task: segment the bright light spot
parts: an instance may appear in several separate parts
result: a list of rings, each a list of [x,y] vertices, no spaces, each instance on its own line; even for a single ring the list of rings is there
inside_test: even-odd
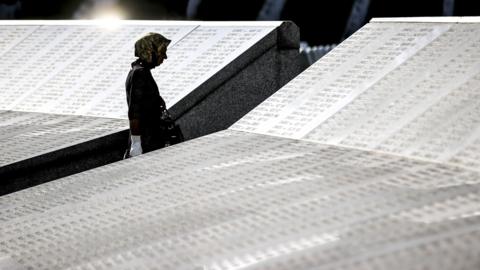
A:
[[[124,19],[123,13],[122,15],[121,12],[110,11],[108,12],[101,13],[94,15],[93,19],[103,21],[116,21]]]
[[[118,26],[118,22],[121,20],[126,19],[126,16],[124,12],[118,8],[111,8],[109,9],[105,9],[97,11],[92,14],[92,19],[96,21],[101,25],[107,28],[115,28]]]

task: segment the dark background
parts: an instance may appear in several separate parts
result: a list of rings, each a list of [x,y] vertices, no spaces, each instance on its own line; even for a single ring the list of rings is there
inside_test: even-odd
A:
[[[374,17],[446,16],[471,16],[480,15],[480,0],[329,0],[240,0],[236,1],[230,0],[0,0],[0,19],[94,19],[99,12],[111,9],[121,9],[125,19],[194,20],[292,20],[301,28],[301,39],[311,45],[334,44],[338,43]],[[268,2],[280,7],[277,12],[261,13]],[[354,12],[354,5],[361,6],[360,12]]]

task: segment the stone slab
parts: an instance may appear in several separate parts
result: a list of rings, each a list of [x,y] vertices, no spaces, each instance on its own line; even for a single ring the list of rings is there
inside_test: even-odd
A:
[[[48,269],[90,269],[94,268],[137,269],[376,269],[458,269],[477,270],[480,263],[480,171],[478,165],[421,155],[326,141],[325,137],[311,132],[336,117],[329,126],[333,134],[351,135],[340,131],[364,125],[369,128],[361,136],[383,136],[402,129],[410,130],[421,146],[436,146],[429,139],[438,138],[437,152],[462,146],[474,147],[472,140],[461,140],[445,146],[452,136],[475,138],[478,116],[475,112],[477,84],[467,82],[475,76],[478,48],[468,42],[477,30],[462,24],[382,24],[370,23],[359,33],[334,50],[323,62],[308,69],[229,129],[173,146],[0,197],[0,267]],[[452,48],[451,32],[466,42],[460,50]],[[451,59],[464,55],[470,55],[461,61]],[[428,132],[436,127],[439,131],[433,136]],[[421,127],[410,128],[412,123],[422,123]]]
[[[478,23],[406,22],[373,22],[364,27],[280,90],[232,127],[233,129],[357,148],[379,151],[438,162],[446,162],[475,169],[479,169],[480,123],[479,87],[480,83],[480,33]]]
[[[42,269],[89,269],[93,268],[138,269],[160,268],[165,269],[228,269],[239,267],[253,269],[370,269],[374,267],[393,269],[477,269],[480,238],[479,199],[479,172],[459,167],[374,152],[259,134],[227,130],[164,149],[81,173],[8,195],[0,198],[0,266]]]
[[[152,72],[174,118],[180,125],[187,140],[227,128],[286,83],[303,69],[298,53],[299,39],[298,28],[291,22],[239,22],[221,23],[185,22],[121,22],[117,25],[106,25],[84,21],[75,22],[63,21],[22,21],[18,25],[10,22],[1,25],[4,35],[11,38],[10,43],[0,44],[2,59],[0,77],[0,108],[15,116],[0,123],[0,133],[4,139],[5,154],[2,158],[0,165],[8,167],[0,170],[3,188],[0,188],[0,195],[12,191],[10,183],[40,183],[68,175],[68,167],[72,167],[69,174],[122,159],[128,139],[124,82],[133,57],[133,42],[144,33],[152,31],[160,32],[172,40],[168,53],[169,57],[164,64]],[[112,153],[101,152],[90,147],[98,144],[88,142],[110,135],[111,139],[100,140],[107,144],[98,148]],[[93,153],[90,161],[86,156],[86,152],[80,145],[86,146]],[[85,166],[78,165],[79,153]]]

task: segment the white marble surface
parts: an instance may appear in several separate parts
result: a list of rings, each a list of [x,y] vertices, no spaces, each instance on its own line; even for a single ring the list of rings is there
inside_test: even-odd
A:
[[[18,25],[0,24],[3,29],[9,30],[1,35],[16,36],[10,43],[0,44],[0,54],[2,58],[0,65],[0,109],[7,110],[75,115],[82,115],[126,119],[127,106],[125,100],[125,79],[134,57],[134,42],[145,33],[158,32],[172,40],[167,53],[169,57],[161,66],[153,70],[153,75],[168,106],[172,106],[212,76],[278,26],[280,22],[250,23],[214,23],[184,22],[177,25],[170,23],[123,22],[116,25],[106,25],[83,22],[58,22],[30,21],[29,25]],[[25,35],[26,30],[34,30]]]
[[[227,23],[128,21],[102,23],[94,21],[0,21],[0,110],[9,111],[7,120],[0,115],[0,141],[5,153],[0,156],[0,167],[8,164],[69,146],[128,128],[125,82],[131,64],[134,60],[134,42],[147,32],[158,32],[172,40],[167,53],[169,58],[163,64],[151,71],[168,106],[173,105],[210,78],[277,27],[281,22],[231,22]]]
[[[0,166],[4,166],[10,164],[47,153],[74,145],[117,132],[128,129],[128,121],[123,119],[67,115],[46,114],[42,113],[7,111],[0,111],[0,144],[4,152],[0,157]]]
[[[479,266],[480,233],[480,172],[448,165],[415,160],[391,155],[238,131],[225,131],[174,146],[0,197],[0,259],[0,266],[13,265],[14,269],[297,269],[475,269]]]
[[[0,197],[0,268],[20,269],[312,269],[479,270],[480,262],[480,182],[478,124],[478,27],[471,24],[382,23],[370,24],[303,73],[228,130]]]
[[[313,141],[330,144],[384,152],[439,162],[446,162],[479,170],[480,152],[477,151],[480,143],[480,29],[477,24],[465,23],[399,23],[375,22],[367,25],[324,57],[234,125],[233,129]]]

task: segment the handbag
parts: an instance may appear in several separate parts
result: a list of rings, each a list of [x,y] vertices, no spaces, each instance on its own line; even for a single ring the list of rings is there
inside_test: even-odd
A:
[[[162,130],[164,134],[163,137],[165,144],[165,146],[168,146],[176,144],[184,141],[184,137],[180,127],[172,118],[170,113],[169,112],[165,107],[161,112],[161,116]]]

